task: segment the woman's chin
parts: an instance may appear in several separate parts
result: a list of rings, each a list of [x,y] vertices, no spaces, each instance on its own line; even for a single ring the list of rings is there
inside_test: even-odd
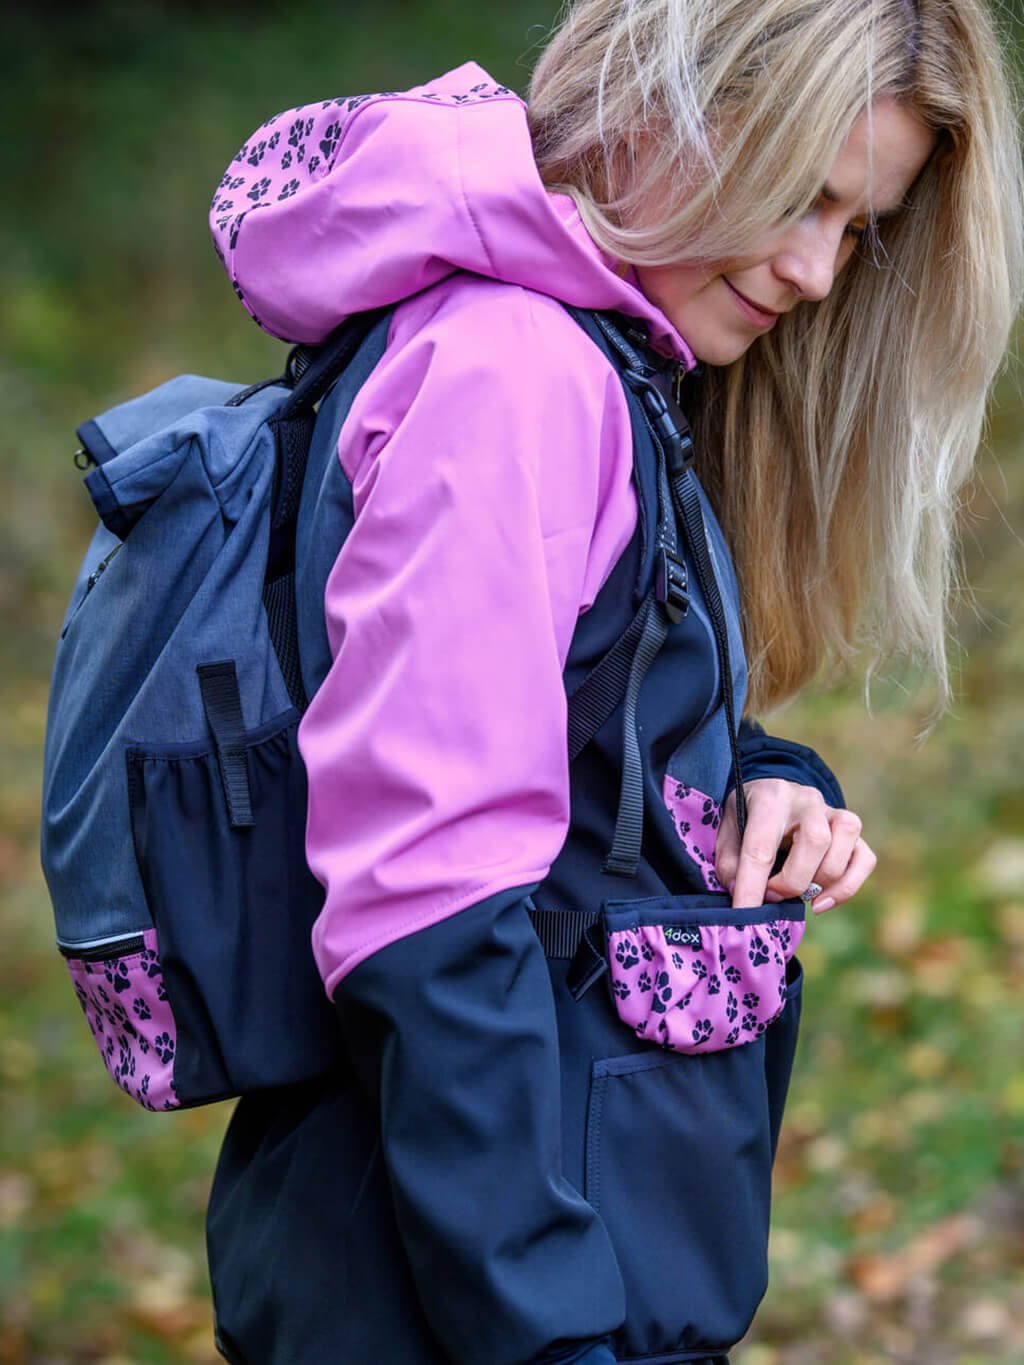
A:
[[[686,338],[691,350],[698,361],[705,365],[720,367],[729,365],[740,359],[759,338],[755,335],[724,335],[708,337]]]

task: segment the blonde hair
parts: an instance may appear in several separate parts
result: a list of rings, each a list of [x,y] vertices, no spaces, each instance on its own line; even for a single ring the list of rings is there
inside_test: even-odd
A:
[[[700,472],[734,552],[742,588],[750,683],[747,709],[757,713],[792,695],[827,664],[849,664],[866,645],[873,668],[892,655],[906,655],[933,672],[944,705],[950,694],[946,648],[948,606],[957,578],[955,515],[982,433],[986,396],[1005,351],[1022,292],[1024,202],[1016,115],[993,26],[981,0],[579,0],[536,64],[528,99],[537,166],[547,187],[572,194],[596,243],[622,260],[641,266],[739,256],[781,222],[809,209],[855,120],[876,98],[895,97],[939,133],[939,144],[900,214],[879,224],[874,239],[844,268],[826,301],[798,306],[733,365],[707,371],[692,419],[699,439]],[[656,223],[642,210],[654,200],[661,211]]]

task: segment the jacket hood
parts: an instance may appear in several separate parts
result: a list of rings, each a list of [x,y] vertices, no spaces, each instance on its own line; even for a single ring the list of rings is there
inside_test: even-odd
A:
[[[330,100],[281,113],[260,127],[237,154],[219,185],[209,214],[215,245],[239,297],[262,328],[289,341],[319,342],[352,313],[396,303],[459,269],[542,292],[574,306],[618,311],[647,323],[653,347],[691,368],[696,362],[685,341],[638,287],[634,274],[596,247],[570,197],[548,193],[534,163],[524,101],[471,61],[428,84],[410,90]]]

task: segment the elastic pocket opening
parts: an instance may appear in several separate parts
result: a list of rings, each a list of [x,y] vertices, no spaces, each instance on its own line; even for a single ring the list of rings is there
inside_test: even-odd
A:
[[[747,909],[733,909],[727,896],[711,895],[606,903],[603,914],[611,994],[620,1019],[639,1037],[659,1046],[687,1054],[708,1053],[744,1045],[762,1036],[769,1024],[781,1014],[788,997],[787,968],[805,929],[805,903],[793,900]]]

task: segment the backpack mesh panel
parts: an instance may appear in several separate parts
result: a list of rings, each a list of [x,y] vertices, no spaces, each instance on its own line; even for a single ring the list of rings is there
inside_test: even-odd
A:
[[[289,695],[294,706],[304,710],[306,701],[301,677],[297,633],[294,572],[290,572],[264,584],[263,600],[267,616],[269,632]]]

